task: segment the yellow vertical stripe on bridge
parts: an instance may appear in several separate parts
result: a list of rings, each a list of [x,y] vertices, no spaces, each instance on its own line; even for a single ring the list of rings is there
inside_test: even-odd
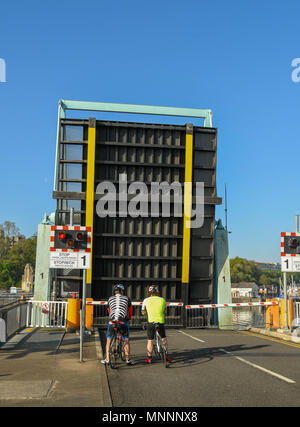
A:
[[[95,162],[96,140],[96,119],[90,118],[89,120],[88,137],[87,167],[86,195],[86,226],[91,227],[91,268],[87,270],[86,281],[87,284],[91,284],[92,280],[92,262],[93,240],[93,235],[94,213],[94,202],[95,180]]]
[[[193,160],[193,126],[190,124],[188,124],[186,134],[185,161],[185,177],[184,200],[184,209],[183,232],[183,242],[182,265],[182,283],[189,283],[190,257],[190,247],[191,235],[190,222],[191,218],[192,198],[192,182]]]

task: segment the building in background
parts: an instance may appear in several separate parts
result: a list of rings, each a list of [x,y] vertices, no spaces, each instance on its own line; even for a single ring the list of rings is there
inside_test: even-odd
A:
[[[232,298],[241,298],[243,297],[252,298],[252,289],[254,285],[256,286],[255,282],[243,282],[239,283],[232,283],[231,290],[232,294]]]
[[[33,288],[34,280],[34,275],[33,266],[32,268],[31,264],[26,264],[25,268],[24,269],[24,273],[22,276],[22,278],[21,287],[24,292],[28,293],[32,292]]]
[[[257,265],[263,270],[268,270],[281,271],[281,265],[280,263],[262,262],[258,262],[254,261],[256,265]]]

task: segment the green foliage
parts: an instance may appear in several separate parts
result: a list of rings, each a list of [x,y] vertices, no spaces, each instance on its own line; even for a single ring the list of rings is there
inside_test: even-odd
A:
[[[230,260],[231,281],[235,283],[242,282],[258,282],[261,273],[261,269],[252,261],[247,260],[242,258],[237,257]]]
[[[279,280],[282,274],[280,270],[262,270],[254,261],[250,261],[246,259],[236,257],[230,260],[231,279],[232,283],[247,282],[254,282],[258,285],[263,286],[268,286],[273,285],[277,286],[279,284]],[[293,275],[295,281],[300,281],[300,273],[287,273],[287,278],[288,282],[291,281],[291,276]]]
[[[35,267],[36,247],[37,238],[36,235],[29,238],[22,236],[15,224],[7,221],[0,225],[0,288],[8,288],[11,286],[20,286],[25,266],[28,263]],[[20,239],[14,244],[16,237]]]

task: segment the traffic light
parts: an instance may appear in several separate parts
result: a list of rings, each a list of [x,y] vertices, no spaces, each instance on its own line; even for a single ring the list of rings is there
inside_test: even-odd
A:
[[[297,246],[297,239],[294,237],[290,237],[288,240],[288,246],[291,248],[296,248]]]
[[[300,254],[300,236],[298,235],[286,235],[284,236],[283,237],[283,242],[282,246],[283,248],[282,252],[289,255],[292,254]]]
[[[87,231],[79,230],[55,230],[54,235],[54,249],[72,249],[83,250],[87,249],[88,240]]]

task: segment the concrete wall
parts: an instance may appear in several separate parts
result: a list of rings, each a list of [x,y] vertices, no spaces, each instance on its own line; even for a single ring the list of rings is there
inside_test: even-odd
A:
[[[228,237],[228,233],[219,219],[215,231],[215,269],[214,292],[214,303],[223,304],[232,302],[231,289],[230,267],[229,258]],[[232,318],[232,308],[218,308],[218,324],[220,329],[233,329]]]

